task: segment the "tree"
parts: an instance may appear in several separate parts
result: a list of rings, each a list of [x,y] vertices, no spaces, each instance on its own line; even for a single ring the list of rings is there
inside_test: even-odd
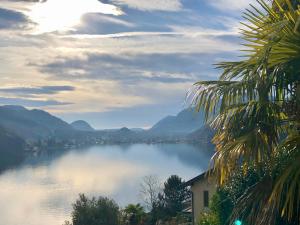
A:
[[[236,172],[231,176],[229,181],[224,184],[223,186],[218,188],[216,192],[212,197],[209,207],[210,211],[201,215],[199,224],[208,224],[210,225],[214,224],[221,225],[228,225],[232,224],[231,217],[234,205],[242,204],[244,206],[242,198],[247,195],[243,194],[246,193],[260,180],[260,176],[254,167],[249,167],[246,176],[242,169]],[[293,224],[277,216],[273,225],[288,225]],[[248,214],[252,212],[248,210],[244,210],[234,217],[236,219],[234,220],[244,218]],[[255,196],[252,198],[255,199]]]
[[[185,203],[191,196],[189,189],[183,184],[185,183],[179,176],[175,175],[171,175],[164,184],[164,189],[163,189],[165,204],[166,209],[169,216],[172,217],[176,216],[177,214],[182,212],[185,206]]]
[[[286,161],[282,155],[276,167],[271,172],[267,167],[262,171],[257,171],[255,167],[246,168],[248,169],[246,176],[242,168],[231,176],[229,181],[224,184],[224,186],[218,188],[217,192],[213,196],[210,203],[210,210],[211,214],[219,220],[219,224],[226,225],[230,225],[230,219],[234,205],[241,204],[244,208],[244,198],[251,189],[259,182],[262,176],[258,173],[272,173],[275,177],[275,175],[280,173],[279,171],[282,164],[286,162]],[[297,224],[292,222],[288,222],[285,218],[281,218],[278,214],[274,221],[273,225],[288,225]],[[240,219],[246,216],[252,211],[244,210],[237,215],[236,214],[235,219]],[[259,195],[259,192],[254,194]],[[256,195],[252,197],[255,199]]]
[[[204,108],[207,120],[211,121],[211,125],[217,132],[213,139],[216,146],[216,152],[213,158],[213,172],[218,179],[220,186],[229,183],[231,175],[241,171],[243,179],[250,172],[249,168],[254,168],[259,177],[256,183],[244,193],[234,205],[233,218],[243,213],[249,224],[274,224],[275,220],[279,217],[292,223],[300,223],[300,209],[299,205],[300,199],[300,121],[300,13],[299,0],[274,0],[271,4],[258,0],[262,9],[253,7],[245,12],[244,16],[247,20],[242,31],[243,38],[246,42],[247,54],[242,61],[221,63],[217,66],[224,71],[218,81],[201,81],[195,84],[192,103],[197,109]]]
[[[123,211],[124,213],[124,217],[123,221],[125,221],[125,224],[132,225],[137,225],[142,224],[143,220],[145,219],[146,215],[144,208],[139,204],[133,205],[135,204],[129,204],[128,207],[127,205]]]
[[[72,221],[72,225],[119,225],[119,207],[114,201],[107,198],[102,197],[89,199],[84,194],[80,194],[78,200],[73,204]],[[65,224],[71,224],[67,220]]]
[[[161,185],[159,180],[157,176],[153,175],[149,175],[144,177],[142,182],[140,186],[141,186],[141,188],[140,192],[144,202],[147,208],[151,211],[155,205],[156,205],[159,200],[159,198],[158,198],[161,191]]]
[[[210,209],[212,214],[216,216],[212,218],[216,218],[216,219],[220,225],[229,225],[230,223],[230,218],[232,213],[233,207],[233,201],[227,189],[223,188],[218,188],[217,192],[213,195],[210,204]]]

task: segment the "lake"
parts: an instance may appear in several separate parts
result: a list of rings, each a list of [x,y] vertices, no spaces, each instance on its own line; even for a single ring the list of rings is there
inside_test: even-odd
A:
[[[62,225],[65,220],[69,220],[73,202],[77,199],[79,193],[84,193],[90,196],[107,196],[113,198],[120,206],[124,206],[129,203],[136,203],[142,201],[140,194],[140,185],[144,176],[151,175],[157,175],[162,182],[171,175],[176,174],[187,180],[197,175],[205,170],[209,163],[211,152],[196,146],[184,144],[157,144],[153,145],[141,144],[133,145],[117,145],[97,146],[76,150],[71,150],[63,152],[58,151],[52,154],[46,153],[39,156],[27,158],[22,165],[17,168],[3,172],[0,176],[0,225]]]

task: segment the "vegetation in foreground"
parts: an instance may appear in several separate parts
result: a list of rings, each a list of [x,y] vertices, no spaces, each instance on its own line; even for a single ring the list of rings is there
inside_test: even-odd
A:
[[[73,204],[72,221],[66,221],[64,225],[154,225],[158,223],[163,224],[174,224],[190,222],[191,220],[190,216],[183,213],[182,212],[191,196],[188,188],[184,186],[184,182],[180,177],[173,175],[166,180],[161,191],[158,179],[154,176],[145,177],[141,186],[141,192],[146,206],[146,210],[141,204],[130,204],[123,209],[120,208],[115,201],[105,197],[93,198],[89,198],[82,194],[79,195],[79,199]]]
[[[218,81],[201,81],[197,83],[193,97],[193,104],[199,110],[204,108],[211,125],[217,132],[213,139],[217,151],[213,158],[213,173],[218,179],[220,190],[225,191],[233,204],[231,219],[220,224],[231,224],[235,218],[239,218],[245,223],[251,225],[300,224],[300,99],[300,0],[276,0],[268,2],[258,0],[262,10],[253,7],[245,12],[244,16],[247,21],[242,30],[242,36],[246,43],[246,55],[242,61],[220,63],[218,67],[224,71]],[[245,188],[239,190],[240,186]]]

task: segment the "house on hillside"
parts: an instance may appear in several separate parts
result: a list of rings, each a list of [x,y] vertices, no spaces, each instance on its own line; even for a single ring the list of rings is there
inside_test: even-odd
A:
[[[186,182],[186,186],[190,186],[191,187],[192,197],[191,208],[193,220],[193,225],[197,223],[201,214],[204,212],[208,212],[209,210],[209,203],[212,197],[216,191],[217,187],[216,181],[211,177],[207,176],[206,172]]]

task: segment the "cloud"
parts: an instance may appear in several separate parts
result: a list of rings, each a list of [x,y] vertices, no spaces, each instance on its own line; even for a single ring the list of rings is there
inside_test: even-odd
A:
[[[12,10],[1,8],[0,9],[0,29],[5,29],[20,28],[25,27],[27,22],[29,22],[27,17],[23,14],[19,12]]]
[[[118,18],[114,16],[107,15],[96,13],[88,13],[84,15],[82,19],[83,21],[81,22],[85,23],[84,22],[88,24],[91,23],[107,23],[116,25],[120,25],[131,28],[135,27],[135,24]]]
[[[249,8],[249,5],[252,4],[256,5],[256,0],[219,0],[207,0],[207,3],[216,8],[222,11],[236,11],[240,12],[246,9],[247,8]]]
[[[74,27],[74,31],[71,31],[71,33],[80,34],[103,34],[107,33],[127,31],[132,29],[132,30],[136,29],[136,24],[133,22],[129,22],[127,21],[114,16],[101,14],[97,13],[88,13],[81,17],[81,21],[80,25]]]
[[[100,13],[90,13],[95,11],[85,10],[80,18],[70,31],[65,31],[36,34],[31,34],[38,24],[30,15],[31,8],[37,5],[45,5],[51,3],[37,4],[33,1],[17,0],[13,1],[1,0],[1,8],[9,10],[23,13],[37,23],[31,30],[17,29],[0,29],[0,52],[1,64],[0,79],[1,83],[0,94],[7,104],[27,104],[57,113],[72,113],[119,111],[120,119],[114,123],[116,127],[121,122],[126,108],[136,107],[136,115],[132,121],[127,120],[128,124],[122,123],[125,126],[144,124],[144,116],[149,116],[144,112],[153,110],[153,122],[169,112],[177,112],[183,101],[188,90],[195,81],[216,79],[220,71],[214,69],[214,63],[236,59],[235,50],[240,49],[236,26],[238,20],[237,9],[219,10],[218,1],[207,1],[191,0],[187,1],[171,0],[100,0],[100,2],[120,8],[125,14],[117,16]],[[60,26],[61,22],[56,10],[52,10],[50,14]],[[26,26],[27,20],[23,22],[9,23],[13,26]],[[61,15],[65,16],[65,10],[62,6]],[[54,86],[61,85],[60,88],[48,88]],[[148,108],[144,111],[140,111],[141,107]],[[112,120],[104,125],[109,127]],[[58,4],[62,4],[60,0],[54,0]],[[95,115],[95,121],[100,119]]]
[[[84,80],[88,79],[107,80],[119,81],[125,84],[135,84],[147,81],[163,83],[176,83],[193,82],[200,78],[196,74],[201,74],[202,78],[207,77],[213,73],[213,68],[214,58],[221,58],[222,54],[147,54],[125,54],[121,55],[109,54],[88,54],[86,58],[67,58],[42,65],[37,65],[42,72],[57,77],[64,76],[65,79],[74,80]]]
[[[5,1],[18,2],[45,2],[48,0],[7,0]]]
[[[61,39],[61,44],[67,48],[76,47],[77,49],[88,48],[92,51],[100,51],[105,53],[124,54],[129,52],[133,54],[140,54],[145,53],[149,54],[158,53],[168,54],[202,53],[230,52],[239,49],[239,46],[236,42],[228,41],[228,35],[223,36],[207,33],[199,33],[195,35],[192,33],[157,32],[127,32],[125,33],[119,33],[99,35],[79,35],[65,36],[65,39]]]
[[[114,4],[121,5],[125,5],[131,8],[132,8],[144,11],[178,11],[182,9],[182,4],[180,0],[109,0]]]
[[[68,91],[73,91],[76,89],[72,86],[42,86],[40,87],[22,87],[4,88],[0,88],[0,93],[5,93],[18,95],[25,96],[44,95],[53,95],[61,92]]]
[[[56,106],[69,105],[74,103],[66,102],[62,102],[50,99],[51,100],[36,100],[21,98],[12,98],[0,97],[0,104],[3,105],[21,105],[29,107],[39,107],[52,106]]]
[[[113,15],[117,16],[123,14],[120,8],[114,5],[110,4],[104,4],[98,0],[73,1],[71,0],[52,0],[48,1],[42,0],[15,0],[11,1],[7,0],[2,0],[4,1],[2,7],[8,9],[17,11],[23,13],[33,22],[35,26],[32,26],[30,33],[33,34],[38,34],[56,32],[64,32],[73,30],[75,26],[80,25],[82,16],[89,13],[95,13]],[[69,9],[67,13],[65,9]]]

